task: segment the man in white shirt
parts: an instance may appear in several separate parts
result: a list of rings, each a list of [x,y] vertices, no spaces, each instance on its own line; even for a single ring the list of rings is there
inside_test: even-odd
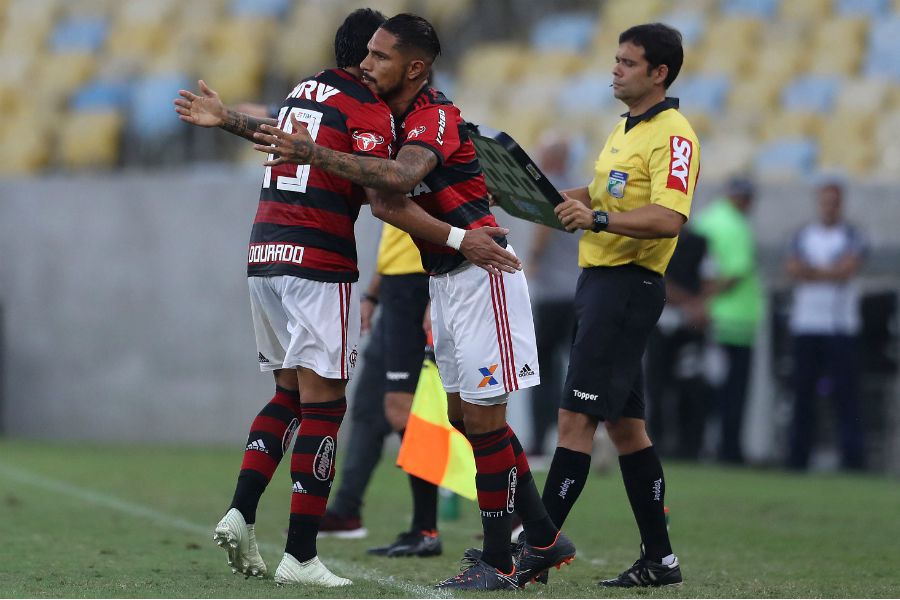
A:
[[[860,470],[864,465],[864,447],[857,384],[859,368],[856,350],[858,332],[860,327],[858,274],[867,250],[866,242],[860,233],[844,220],[842,212],[843,186],[834,181],[824,183],[817,188],[819,220],[804,226],[795,234],[786,265],[787,274],[795,283],[789,328],[793,339],[794,357],[794,410],[791,430],[788,466],[795,469],[806,469],[814,439],[816,399],[819,394],[830,396],[837,412],[843,468]]]

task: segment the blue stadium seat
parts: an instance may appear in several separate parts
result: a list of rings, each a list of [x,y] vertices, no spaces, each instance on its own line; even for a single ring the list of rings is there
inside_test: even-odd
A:
[[[127,108],[129,99],[129,90],[128,83],[124,81],[101,80],[96,79],[85,84],[73,94],[69,102],[70,108],[74,111],[90,111],[102,109],[116,109],[124,112]]]
[[[232,0],[230,12],[233,16],[241,17],[262,18],[281,18],[287,15],[291,7],[291,0]]]
[[[834,12],[840,15],[847,16],[865,16],[873,18],[883,16],[889,11],[890,5],[889,0],[835,0],[834,7]]]
[[[761,175],[772,174],[799,174],[812,172],[816,165],[818,153],[818,147],[812,139],[806,138],[781,138],[760,146],[757,152],[755,163],[755,168]]]
[[[900,81],[900,15],[895,15],[885,19],[879,19],[873,22],[870,32],[868,55],[866,59],[865,68],[866,74],[870,76],[886,76]]]
[[[563,13],[565,14],[552,15],[538,21],[531,33],[531,45],[538,50],[568,51],[579,52],[586,50],[592,42],[596,29],[596,20],[592,14],[578,13]]]
[[[702,41],[705,32],[706,24],[706,19],[702,13],[693,11],[681,11],[675,10],[661,17],[659,21],[675,28],[681,32],[683,41],[685,46],[692,46]]]
[[[608,72],[599,72],[591,70],[581,73],[567,80],[561,88],[563,92],[558,96],[559,109],[564,112],[589,113],[609,106],[615,101],[610,85],[613,76]]]
[[[777,12],[782,0],[723,0],[721,7],[722,14],[733,17],[748,16],[763,18],[772,18]]]
[[[728,92],[731,86],[729,78],[723,75],[695,75],[686,77],[682,80],[677,80],[673,87],[670,95],[677,96],[680,100],[682,109],[692,112],[700,112],[720,113],[725,107]]]
[[[50,46],[53,51],[58,53],[79,52],[95,52],[103,46],[109,32],[109,26],[106,18],[90,16],[76,16],[59,22],[51,33]]]
[[[135,82],[131,88],[130,109],[130,127],[141,139],[155,139],[164,137],[178,130],[182,124],[177,118],[172,108],[172,99],[176,98],[179,89],[191,89],[193,84],[185,74],[178,72],[171,72],[148,76]]]
[[[812,75],[798,77],[790,82],[783,91],[781,97],[782,107],[787,110],[818,112],[827,112],[831,109],[840,86],[840,79],[832,76]]]

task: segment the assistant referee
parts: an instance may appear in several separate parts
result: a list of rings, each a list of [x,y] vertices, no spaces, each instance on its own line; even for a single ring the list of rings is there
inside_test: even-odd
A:
[[[576,288],[575,307],[577,325],[559,416],[559,440],[542,496],[551,518],[560,528],[583,488],[588,477],[594,433],[602,420],[618,452],[622,476],[642,541],[640,558],[618,577],[600,582],[604,586],[635,587],[677,584],[682,581],[679,563],[670,546],[664,515],[665,482],[660,460],[646,432],[641,361],[648,338],[665,304],[664,274],[681,228],[688,218],[699,169],[699,142],[688,121],[678,111],[678,99],[666,97],[666,90],[676,78],[684,60],[680,32],[661,23],[634,26],[620,35],[613,73],[613,94],[630,109],[608,138],[596,164],[591,185],[563,192],[566,200],[555,209],[559,219],[568,230],[585,229],[579,248],[579,264],[583,269]]]

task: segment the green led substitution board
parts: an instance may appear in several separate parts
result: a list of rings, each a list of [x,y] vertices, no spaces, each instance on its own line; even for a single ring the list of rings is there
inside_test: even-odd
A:
[[[524,150],[507,133],[468,123],[467,127],[474,144],[479,161],[485,176],[486,184],[496,203],[512,216],[565,231],[554,212],[554,207],[564,199]]]

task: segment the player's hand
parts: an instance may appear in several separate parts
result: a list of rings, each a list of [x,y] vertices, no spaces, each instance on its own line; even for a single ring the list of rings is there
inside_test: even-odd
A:
[[[371,329],[373,316],[376,309],[376,303],[370,299],[364,297],[360,303],[361,327],[361,333],[368,333]]]
[[[217,127],[224,123],[227,113],[227,109],[216,92],[207,86],[203,80],[198,80],[201,96],[187,90],[179,90],[180,98],[174,99],[175,110],[181,120],[191,124],[203,127]]]
[[[573,199],[564,193],[562,195],[565,201],[557,205],[554,210],[556,215],[566,230],[571,232],[580,229],[593,229],[593,211],[579,200]]]
[[[314,142],[306,127],[296,119],[295,113],[291,113],[290,117],[291,129],[290,133],[271,125],[264,124],[259,126],[260,131],[254,134],[254,138],[259,142],[253,146],[255,150],[268,154],[273,154],[275,158],[264,163],[265,166],[275,166],[286,163],[301,164],[309,164],[312,157]]]
[[[483,227],[466,231],[459,250],[469,261],[495,275],[500,275],[502,271],[509,273],[514,273],[522,268],[521,262],[515,255],[498,245],[493,238],[503,236],[509,233],[509,229],[497,227]]]

